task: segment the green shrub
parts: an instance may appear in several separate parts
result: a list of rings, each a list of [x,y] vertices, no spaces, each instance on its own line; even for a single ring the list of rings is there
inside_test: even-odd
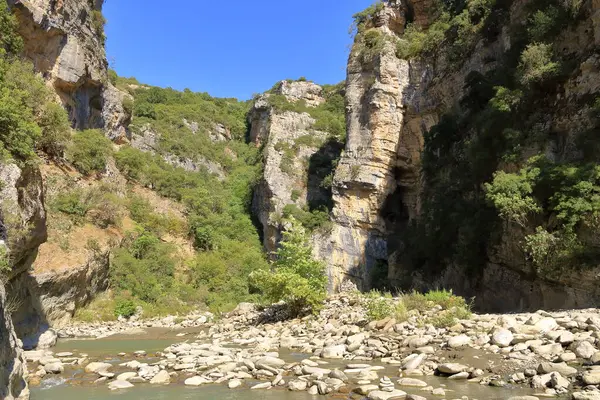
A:
[[[455,307],[464,309],[469,307],[468,306],[464,298],[457,296],[453,294],[452,290],[434,290],[426,293],[424,296],[426,300],[440,306],[445,310],[449,310]]]
[[[108,228],[109,226],[113,226],[117,227],[121,224],[124,213],[123,199],[114,193],[108,192],[102,192],[93,207],[93,209],[89,211],[90,221],[101,228]]]
[[[326,294],[327,277],[325,273],[325,267],[323,263],[313,258],[309,238],[304,229],[293,217],[285,222],[287,227],[283,234],[283,239],[276,253],[276,260],[273,264],[273,272],[262,270],[253,272],[250,277],[252,282],[261,292],[267,301],[272,302],[285,301],[290,307],[293,312],[297,314],[305,311],[316,312],[322,307]]]
[[[22,50],[24,45],[22,37],[18,33],[18,21],[11,13],[9,8],[5,0],[0,0],[0,57],[2,54],[2,49],[10,54],[19,54]]]
[[[68,150],[67,155],[70,162],[82,173],[86,175],[96,172],[96,173],[104,171],[109,157],[112,155],[112,144],[110,140],[104,136],[102,132],[98,130],[85,130],[74,135],[72,143]]]
[[[68,145],[71,138],[71,128],[67,113],[61,106],[55,103],[47,103],[43,113],[40,118],[39,125],[41,129],[41,135],[37,143],[39,148],[49,155],[55,157],[62,157]]]
[[[353,15],[353,23],[350,29],[351,33],[355,31],[359,33],[363,31],[373,19],[377,13],[384,9],[384,4],[381,0],[377,0],[375,3],[368,7],[364,10]]]
[[[118,82],[118,75],[116,71],[112,69],[110,69],[108,70],[108,74],[109,82],[114,86],[116,86]]]
[[[6,279],[10,274],[12,270],[12,265],[10,260],[10,256],[7,248],[2,244],[0,244],[0,282],[4,283]]]
[[[125,247],[113,251],[110,269],[110,277],[111,287],[119,292],[129,293],[133,297],[149,303],[157,302],[165,293],[169,293],[173,285],[176,261],[173,254],[174,250],[172,246],[162,242],[155,236],[147,232],[141,232],[128,238]]]
[[[560,63],[553,61],[553,53],[552,46],[549,44],[536,43],[528,45],[521,55],[519,66],[520,79],[521,83],[526,84],[541,82],[558,74],[560,70]]]
[[[101,11],[97,10],[93,10],[91,14],[92,26],[94,30],[99,37],[101,42],[104,43],[105,39],[105,37],[104,28],[107,21]]]
[[[71,190],[59,192],[55,197],[50,200],[49,204],[52,211],[59,212],[72,216],[78,221],[81,222],[88,212],[93,206],[95,202],[94,196],[91,191],[86,191],[82,189],[74,189]]]
[[[115,305],[114,312],[115,317],[121,316],[125,318],[128,318],[136,314],[136,305],[133,300],[127,299],[129,300],[117,300]]]
[[[366,293],[364,302],[366,314],[369,321],[378,321],[388,317],[396,319],[397,322],[401,322],[407,319],[407,308],[402,299],[393,299],[389,293],[382,294],[378,291],[374,290]]]
[[[530,171],[523,171],[518,174],[511,174],[500,171],[494,174],[494,178],[492,184],[486,183],[485,188],[487,194],[487,198],[497,209],[501,217],[508,221],[515,222],[524,227],[528,215],[542,211],[531,195],[533,191],[532,182],[540,171],[536,169]]]
[[[529,18],[529,24],[527,28],[528,34],[532,42],[537,43],[543,42],[549,39],[554,30],[556,30],[557,21],[559,18],[560,11],[554,6],[550,6],[543,10],[538,10]]]

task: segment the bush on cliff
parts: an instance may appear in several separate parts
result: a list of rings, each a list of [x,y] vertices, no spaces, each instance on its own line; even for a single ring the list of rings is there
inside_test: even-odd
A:
[[[293,313],[297,314],[307,311],[316,312],[321,308],[326,295],[327,278],[324,264],[313,257],[308,235],[300,223],[292,217],[284,223],[287,227],[283,234],[283,239],[276,253],[276,259],[273,264],[273,271],[261,270],[253,272],[250,277],[252,284],[260,290],[266,301],[271,302],[285,301],[290,307]]]
[[[95,172],[103,172],[106,167],[109,155],[112,155],[112,144],[110,140],[104,136],[102,132],[98,130],[85,130],[74,135],[72,143],[68,150],[67,158],[82,174],[89,175]]]

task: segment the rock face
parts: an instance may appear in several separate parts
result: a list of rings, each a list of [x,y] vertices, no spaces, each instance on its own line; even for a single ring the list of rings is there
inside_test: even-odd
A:
[[[7,250],[13,263],[13,268],[9,271],[3,271],[4,276],[0,288],[0,397],[4,399],[29,399],[29,393],[24,377],[27,372],[21,356],[21,343],[17,338],[11,317],[20,300],[12,294],[7,298],[4,282],[14,277],[23,275],[28,269],[36,256],[38,246],[46,240],[47,235],[42,180],[41,175],[37,167],[19,167],[14,164],[0,164],[0,227],[0,246]]]
[[[3,285],[0,284],[0,383],[0,398],[9,400],[18,399],[24,400],[29,399],[29,392],[25,378],[27,370],[22,357],[22,352],[19,341],[14,331],[9,311],[7,308],[7,303],[6,294]]]
[[[25,44],[24,55],[33,62],[34,66],[52,85],[69,113],[73,126],[78,129],[103,128],[112,140],[126,137],[125,125],[129,117],[125,112],[121,103],[123,95],[109,83],[107,72],[108,65],[104,48],[103,18],[101,14],[103,0],[82,1],[74,0],[41,0],[21,1],[9,0],[9,4],[13,9],[19,21],[19,33],[23,36]]]
[[[311,172],[315,168],[319,158],[334,159],[341,149],[327,140],[328,133],[314,129],[315,119],[308,114],[292,111],[278,112],[269,103],[269,93],[260,97],[255,101],[248,118],[251,129],[249,135],[250,141],[258,146],[264,146],[264,172],[261,180],[255,189],[252,206],[254,214],[262,226],[264,247],[268,253],[274,252],[281,237],[281,216],[286,206],[293,206],[304,210],[316,203],[327,203],[329,195],[328,191],[320,186],[320,182]],[[314,107],[326,101],[321,95],[322,87],[310,82],[293,82],[281,81],[275,94],[284,96],[290,102],[304,101],[307,107]]]
[[[316,242],[316,252],[327,261],[332,290],[338,290],[343,280],[353,280],[361,290],[372,288],[373,276],[387,276],[386,282],[392,287],[416,288],[422,290],[438,287],[452,288],[459,294],[476,298],[476,306],[496,311],[593,306],[600,296],[596,270],[567,270],[558,275],[538,274],[528,263],[520,245],[523,233],[505,227],[493,233],[499,240],[488,241],[484,250],[486,260],[476,274],[456,262],[433,266],[426,272],[406,259],[406,244],[402,239],[408,227],[423,220],[423,193],[428,184],[422,174],[421,161],[426,134],[444,115],[460,105],[460,101],[468,94],[467,78],[473,74],[485,74],[496,69],[512,44],[508,29],[503,29],[492,39],[481,39],[459,65],[454,65],[439,51],[430,57],[405,60],[396,57],[395,42],[402,38],[407,19],[425,28],[429,23],[430,2],[413,0],[408,2],[387,1],[365,28],[386,39],[375,55],[368,53],[359,34],[349,58],[346,93],[347,119],[347,145],[336,170],[333,186],[333,231]],[[576,64],[571,75],[559,86],[557,98],[543,124],[558,132],[564,132],[565,140],[547,153],[553,160],[565,160],[565,154],[573,153],[574,134],[590,128],[586,124],[587,114],[575,106],[597,91],[600,66],[597,56],[590,56],[598,47],[598,4],[585,1],[581,13],[592,18],[579,18],[577,24],[560,35],[554,47]],[[528,0],[510,2],[506,10],[506,26],[526,19]]]
[[[405,224],[417,216],[419,207],[419,163],[423,140],[422,131],[435,123],[435,116],[418,112],[419,92],[429,78],[427,69],[396,57],[392,40],[386,42],[381,54],[367,61],[359,48],[363,45],[357,42],[349,58],[346,88],[347,116],[347,145],[336,170],[333,188],[333,198],[335,205],[333,212],[334,227],[330,237],[322,240],[318,253],[328,261],[332,287],[336,291],[344,279],[351,278],[361,289],[369,289],[371,276],[380,265],[388,263],[388,236],[391,224]],[[395,38],[403,33],[407,10],[393,2],[385,6],[376,17],[371,29],[386,37]]]

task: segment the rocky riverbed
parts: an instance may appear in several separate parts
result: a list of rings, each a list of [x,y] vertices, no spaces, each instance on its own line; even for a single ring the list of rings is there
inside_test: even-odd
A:
[[[456,320],[454,325],[440,329],[423,322],[423,314],[435,315],[440,308],[434,307],[423,313],[412,313],[406,321],[399,323],[390,317],[368,323],[363,306],[352,294],[331,297],[318,316],[276,322],[279,318],[278,307],[261,312],[250,304],[243,304],[217,323],[197,316],[171,321],[174,337],[173,343],[158,351],[141,348],[136,351],[99,355],[80,352],[40,350],[26,352],[31,386],[44,385],[44,381],[64,377],[66,385],[104,386],[112,390],[133,392],[149,385],[163,388],[220,386],[234,390],[297,392],[339,398],[374,399],[514,399],[531,400],[548,397],[600,400],[600,311],[596,309],[504,315],[474,314],[470,319]],[[86,331],[92,336],[105,336],[106,332],[95,325],[81,325],[59,332],[60,336],[79,336]],[[114,331],[124,332],[132,323],[141,336],[149,322],[122,322],[111,325]]]

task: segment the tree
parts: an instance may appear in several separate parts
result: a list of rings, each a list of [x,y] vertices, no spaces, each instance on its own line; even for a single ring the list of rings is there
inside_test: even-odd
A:
[[[283,238],[277,251],[272,272],[263,270],[251,274],[251,281],[263,294],[266,300],[271,302],[284,301],[289,305],[292,311],[296,314],[306,311],[316,312],[320,309],[326,296],[327,277],[325,273],[325,267],[322,262],[314,259],[308,236],[300,223],[292,217],[284,222],[287,227],[283,234]]]

